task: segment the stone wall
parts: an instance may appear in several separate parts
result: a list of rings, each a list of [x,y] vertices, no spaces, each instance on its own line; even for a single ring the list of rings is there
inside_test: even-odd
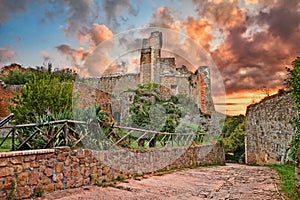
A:
[[[54,191],[78,187],[93,184],[97,182],[111,181],[120,177],[129,178],[137,174],[149,173],[163,169],[178,168],[206,164],[225,163],[223,147],[215,144],[209,145],[197,146],[186,148],[174,148],[141,150],[134,150],[130,151],[124,150],[100,151],[84,150],[72,150],[68,147],[62,147],[51,149],[10,152],[4,152],[0,153],[0,199],[4,199],[14,195],[17,198],[28,198],[32,197],[39,192],[49,193]]]
[[[290,142],[295,132],[290,122],[293,117],[297,114],[297,110],[294,106],[293,99],[290,94],[276,94],[263,100],[259,103],[248,106],[246,114],[245,129],[245,140],[246,162],[248,164],[273,164],[286,163],[288,159],[288,154]]]

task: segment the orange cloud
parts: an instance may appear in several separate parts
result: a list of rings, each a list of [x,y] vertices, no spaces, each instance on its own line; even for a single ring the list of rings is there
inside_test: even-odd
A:
[[[151,20],[149,24],[150,27],[159,27],[166,28],[178,31],[180,31],[180,29],[181,23],[175,19],[171,11],[166,7],[159,7],[153,15]]]
[[[212,34],[212,25],[209,20],[205,19],[201,19],[197,20],[190,17],[186,19],[186,21],[182,23],[186,30],[186,33],[193,39],[198,42],[201,46],[207,50],[211,47],[210,46],[209,44],[212,40],[213,39]]]
[[[96,23],[95,22],[92,26],[92,27],[89,32],[92,43],[93,46],[97,46],[100,43],[104,41],[112,38],[113,36],[113,34],[111,30],[106,26],[102,24],[103,25],[100,25]]]

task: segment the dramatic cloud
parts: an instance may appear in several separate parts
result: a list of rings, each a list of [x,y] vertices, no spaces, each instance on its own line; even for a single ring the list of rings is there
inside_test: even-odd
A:
[[[223,27],[232,27],[242,23],[245,21],[246,15],[245,10],[239,7],[239,1],[237,0],[225,1],[200,1],[194,0],[198,13],[201,19],[202,18],[206,18],[210,20],[220,28]]]
[[[149,24],[150,27],[155,27],[168,28],[173,30],[177,30],[177,32],[180,28],[179,23],[180,22],[175,20],[171,11],[166,7],[161,7],[156,10],[156,11],[153,15],[151,20]]]
[[[196,20],[190,17],[183,23],[183,26],[185,26],[187,34],[196,41],[204,48],[207,50],[211,49],[210,48],[210,42],[211,42],[213,38],[212,31],[212,25],[210,21],[206,19],[202,19]]]
[[[76,67],[80,66],[85,59],[89,52],[85,51],[83,48],[75,49],[65,44],[63,44],[56,47],[56,49],[61,53],[66,56],[67,59],[71,61],[74,66],[74,67],[78,68]]]
[[[66,34],[69,35],[76,33],[80,35],[80,32],[84,26],[85,25],[89,25],[94,18],[93,17],[93,12],[94,12],[93,8],[95,4],[94,4],[93,0],[64,0],[63,3],[66,7],[66,9],[69,14],[69,15],[66,21],[67,25],[64,29]]]
[[[111,39],[113,37],[113,33],[112,32],[107,26],[103,25],[101,25],[94,23],[92,26],[92,27],[88,33],[90,36],[91,42],[92,40],[92,44],[94,47],[96,46],[102,42],[106,40]]]
[[[11,62],[15,61],[16,53],[13,49],[12,47],[0,47],[0,63]]]
[[[93,53],[94,50],[97,46],[98,45],[104,41],[111,39],[113,36],[113,32],[104,25],[101,25],[94,23],[90,29],[86,29],[84,34],[82,34],[82,38],[83,36],[85,41],[89,41],[90,46],[88,50],[84,50],[84,48],[79,48],[75,49],[68,45],[64,44],[57,46],[56,49],[66,57],[72,63],[74,67],[79,68],[86,62],[87,55],[88,56]],[[99,69],[91,69],[94,68],[99,68],[99,64],[100,66],[99,60],[91,59],[89,59],[85,66],[87,69],[80,73],[84,73],[84,75],[91,74],[95,74],[95,72]]]
[[[264,87],[273,88],[277,88],[282,87],[285,76],[285,68],[297,55],[300,51],[300,46],[294,42],[299,41],[300,21],[299,3],[296,1],[277,1],[270,4],[270,1],[247,1],[246,4],[254,4],[256,12],[252,10],[243,8],[238,1],[232,1],[194,1],[199,17],[198,19],[187,18],[184,24],[189,35],[207,49],[209,45],[204,41],[212,41],[209,44],[213,44],[213,31],[219,30],[223,38],[215,50],[211,50],[211,54],[218,67],[224,79],[227,94],[237,91],[256,90]],[[206,23],[202,26],[196,24],[204,20]]]
[[[117,19],[121,16],[128,12],[130,14],[134,16],[136,16],[138,13],[138,9],[134,7],[130,0],[121,0],[123,1],[117,0],[104,0],[102,4],[103,11],[105,12],[108,23],[114,25],[112,26],[116,26],[120,25]],[[121,18],[122,20],[126,20],[125,18]]]

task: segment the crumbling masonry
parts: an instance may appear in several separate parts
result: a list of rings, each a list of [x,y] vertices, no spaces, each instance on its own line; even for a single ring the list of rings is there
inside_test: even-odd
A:
[[[156,31],[157,32],[152,32],[149,38],[144,38],[142,44],[140,63],[140,73],[132,74],[117,74],[102,76],[96,79],[93,79],[93,85],[99,90],[112,95],[112,113],[114,117],[120,119],[124,110],[128,109],[128,105],[131,100],[133,94],[123,89],[135,87],[139,84],[145,84],[150,82],[154,82],[167,89],[161,91],[163,96],[174,95],[184,95],[194,101],[201,110],[202,113],[210,115],[214,110],[213,102],[211,97],[210,72],[208,66],[201,66],[193,73],[188,70],[185,66],[176,66],[175,59],[174,57],[161,57],[161,53],[163,44],[162,36],[162,32]]]

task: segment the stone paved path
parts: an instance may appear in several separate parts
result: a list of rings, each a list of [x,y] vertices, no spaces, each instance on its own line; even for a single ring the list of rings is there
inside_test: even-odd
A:
[[[278,191],[279,181],[277,173],[273,170],[269,168],[260,166],[249,166],[232,164],[227,166],[207,167],[203,167],[195,169],[191,169],[175,172],[161,176],[153,176],[140,180],[129,180],[129,183],[120,183],[113,187],[105,187],[91,186],[58,192],[47,195],[39,199],[56,199],[67,200],[71,199],[82,200],[127,199],[140,199],[144,200],[149,199],[153,200],[158,199],[167,199],[171,200],[175,199],[190,200],[204,200],[208,199],[225,200],[280,200],[284,199]]]

